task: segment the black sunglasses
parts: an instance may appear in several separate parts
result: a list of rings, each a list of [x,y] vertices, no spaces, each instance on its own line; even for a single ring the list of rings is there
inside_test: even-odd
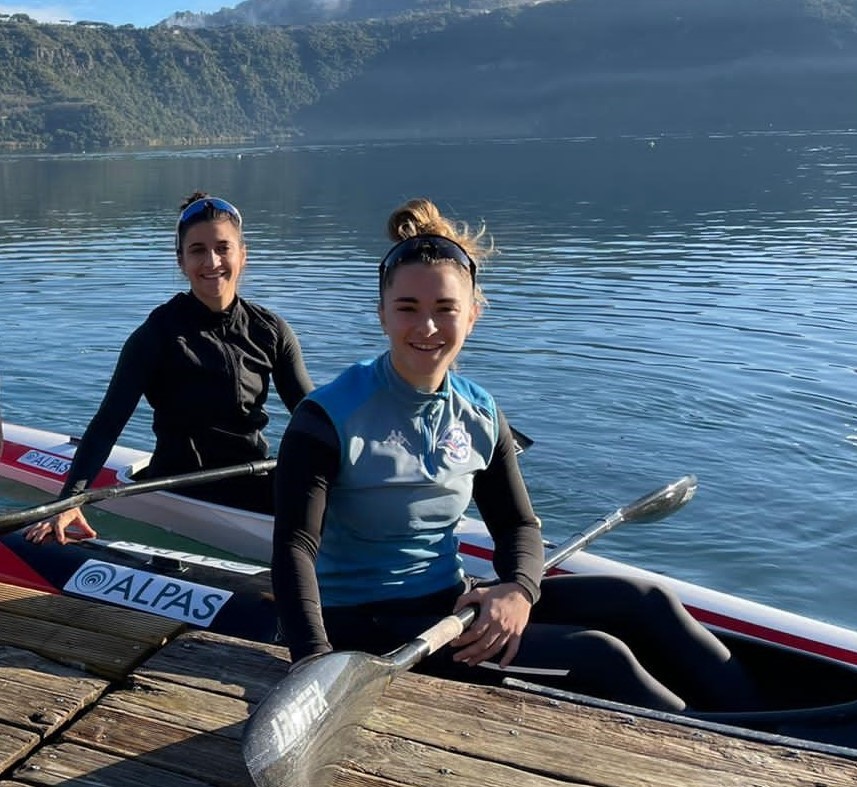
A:
[[[456,242],[443,236],[431,234],[422,234],[411,237],[399,242],[390,249],[382,260],[379,266],[379,287],[382,291],[388,272],[401,263],[418,262],[429,263],[444,260],[450,260],[464,267],[469,273],[474,286],[476,282],[476,264],[467,252]]]

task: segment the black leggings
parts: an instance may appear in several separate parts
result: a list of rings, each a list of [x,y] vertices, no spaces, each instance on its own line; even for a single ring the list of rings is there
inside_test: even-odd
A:
[[[477,683],[499,684],[507,674],[597,697],[665,710],[747,710],[759,707],[755,687],[725,645],[693,618],[670,590],[648,581],[603,575],[565,575],[542,579],[540,600],[534,607],[514,662],[504,670],[481,665],[474,667],[452,661],[449,646],[425,660],[414,669],[435,675]],[[333,648],[385,653],[410,641],[451,611],[455,600],[466,589],[464,585],[430,596],[352,607],[325,608],[325,626]]]

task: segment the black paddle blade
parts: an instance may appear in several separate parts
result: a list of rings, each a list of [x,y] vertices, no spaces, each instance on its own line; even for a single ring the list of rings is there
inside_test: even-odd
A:
[[[389,659],[364,653],[343,651],[330,653],[297,664],[257,707],[245,726],[242,743],[243,756],[256,787],[325,787],[333,778],[337,766],[349,753],[361,724],[374,706],[399,668]]]
[[[534,443],[533,439],[529,437],[513,427],[510,427],[513,437],[515,445],[515,450],[516,454],[520,454],[532,446]]]

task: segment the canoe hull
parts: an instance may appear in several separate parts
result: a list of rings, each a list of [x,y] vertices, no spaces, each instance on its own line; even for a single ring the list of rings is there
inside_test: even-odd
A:
[[[248,563],[130,543],[97,540],[69,546],[29,544],[20,531],[0,538],[0,581],[47,592],[68,594],[167,616],[214,632],[266,642],[276,641],[277,625],[267,564],[272,528],[270,518],[161,491],[133,497],[118,498],[98,505],[122,515],[157,526],[256,562]],[[642,577],[671,585],[696,618],[712,627],[753,671],[770,697],[783,709],[761,714],[713,714],[696,718],[661,713],[561,691],[553,696],[634,714],[652,716],[717,731],[857,758],[857,633],[825,623],[579,551],[556,570],[577,573],[607,573]],[[0,467],[0,476],[54,494],[58,493],[74,452],[76,442],[68,437],[4,423],[5,440]],[[457,532],[469,572],[478,575],[490,575],[491,541],[482,522],[468,519]],[[125,483],[149,461],[147,453],[118,447],[97,480],[99,486]],[[530,690],[558,692],[530,685]]]
[[[857,665],[857,632],[803,616],[581,551],[559,565],[555,571],[575,573],[607,573],[638,577],[670,585],[694,616],[712,629],[762,641],[851,665]],[[246,560],[267,565],[270,561],[272,522],[268,516],[188,498],[172,492],[153,492],[142,495],[123,497],[96,504],[106,510],[153,525]],[[5,441],[0,462],[0,476],[54,494],[59,492],[76,448],[76,438],[4,422]],[[479,576],[491,575],[492,542],[483,523],[469,518],[457,530],[468,573]],[[118,446],[112,452],[94,486],[104,486],[130,482],[134,474],[147,465],[150,455],[144,451]]]
[[[7,573],[11,564],[23,565],[41,580],[36,589],[120,605],[161,615],[178,610],[185,615],[169,614],[171,618],[221,634],[264,642],[277,641],[276,611],[270,591],[269,572],[264,567],[125,542],[88,542],[62,547],[55,544],[37,546],[27,542],[19,532],[0,538],[0,582],[19,583],[20,578]],[[720,633],[731,649],[740,657],[777,710],[760,713],[722,713],[693,716],[666,713],[582,695],[512,678],[505,682],[510,687],[573,702],[773,743],[857,758],[857,667],[728,633]],[[223,599],[213,615],[198,619],[201,597]],[[168,597],[161,592],[166,585],[170,590]],[[160,610],[155,602],[161,596]],[[540,678],[530,675],[531,682]]]

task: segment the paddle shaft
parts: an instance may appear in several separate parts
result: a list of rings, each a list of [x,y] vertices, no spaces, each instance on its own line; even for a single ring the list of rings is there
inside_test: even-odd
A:
[[[86,490],[80,493],[37,506],[0,515],[0,534],[12,531],[22,526],[43,520],[65,511],[104,500],[135,495],[155,491],[163,491],[179,487],[213,482],[237,477],[262,474],[275,469],[277,459],[255,460],[244,464],[194,472],[145,481]],[[534,444],[533,440],[513,427],[510,427],[516,444],[516,450],[519,454]],[[0,422],[0,447],[2,447],[2,426]]]
[[[37,506],[0,515],[0,534],[12,531],[24,525],[44,520],[64,511],[100,501],[136,495],[156,491],[163,491],[175,488],[218,481],[243,476],[258,475],[275,470],[277,459],[264,459],[236,465],[200,471],[131,483],[85,490],[77,494]]]
[[[689,474],[616,510],[608,516],[598,520],[583,532],[576,534],[550,551],[546,557],[543,569],[543,575],[575,553],[586,547],[597,538],[622,524],[641,521],[654,522],[667,516],[680,508],[692,498],[697,488],[697,478]],[[478,607],[469,606],[443,619],[422,634],[415,640],[401,647],[389,655],[397,669],[408,669],[457,637],[472,623],[478,612]]]

